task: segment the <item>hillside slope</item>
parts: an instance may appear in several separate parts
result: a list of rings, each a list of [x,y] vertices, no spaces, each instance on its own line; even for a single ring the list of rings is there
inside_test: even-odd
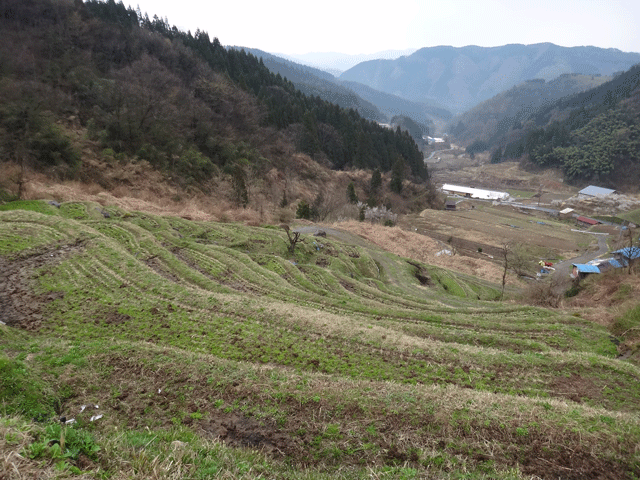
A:
[[[354,108],[365,118],[376,121],[386,123],[393,117],[399,115],[406,116],[434,131],[437,124],[442,125],[452,117],[451,113],[445,109],[434,105],[437,102],[421,103],[413,102],[397,96],[375,90],[365,85],[355,82],[342,81],[323,71],[293,62],[256,49],[244,49],[262,59],[266,65],[271,71],[288,79],[300,90],[307,95],[313,95],[346,108]]]
[[[477,140],[484,141],[490,144],[496,139],[501,138],[512,129],[521,128],[531,115],[542,107],[548,107],[557,100],[598,86],[608,81],[611,77],[596,75],[564,74],[559,77],[548,82],[542,79],[536,80],[531,80],[500,93],[494,97],[481,103],[455,119],[449,131],[455,135],[456,141],[465,146]]]
[[[7,204],[0,211],[0,300],[5,325],[0,325],[0,401],[12,420],[2,419],[1,428],[31,454],[20,458],[12,456],[15,446],[4,444],[18,472],[40,472],[57,463],[59,471],[132,478],[215,475],[290,478],[360,478],[383,475],[392,478],[457,478],[461,475],[496,478],[631,478],[638,475],[640,368],[619,359],[606,329],[576,316],[493,300],[499,293],[495,285],[416,261],[397,257],[363,242],[353,243],[307,235],[292,251],[283,229],[192,221],[72,201],[55,207],[42,201]],[[67,457],[49,439],[60,438],[59,415],[77,422],[66,427]],[[11,472],[11,464],[0,464],[0,473]],[[238,447],[260,449],[260,456]],[[24,426],[33,417],[44,423]],[[19,433],[30,428],[31,438]],[[93,405],[87,415],[82,406]]]
[[[640,117],[640,66],[635,66],[597,87],[562,98],[531,113],[523,123],[525,128],[511,131],[495,140],[499,146],[491,161],[522,158],[537,166],[562,168],[566,181],[577,184],[594,182],[635,193],[640,179],[640,144],[638,140],[638,121]]]
[[[266,67],[272,72],[280,75],[293,83],[297,89],[308,96],[318,96],[323,99],[344,108],[357,110],[360,115],[369,120],[385,123],[387,119],[385,115],[381,113],[375,105],[361,98],[354,92],[338,84],[333,76],[321,70],[299,64],[254,48],[232,47],[238,49],[242,49],[262,59]]]
[[[423,186],[428,175],[419,147],[407,133],[386,129],[352,111],[316,97],[304,96],[290,81],[270,72],[258,58],[243,51],[227,50],[206,32],[182,32],[156,16],[152,19],[115,1],[56,2],[49,0],[9,0],[0,7],[2,78],[0,85],[0,162],[18,165],[20,171],[11,181],[10,191],[22,194],[30,171],[45,172],[51,179],[93,182],[108,190],[133,186],[123,178],[120,184],[93,166],[100,163],[112,171],[151,169],[166,179],[178,198],[216,193],[221,204],[272,212],[282,203],[326,197],[334,192],[325,188],[337,171],[365,169],[389,172],[394,164],[400,164],[403,178]]]

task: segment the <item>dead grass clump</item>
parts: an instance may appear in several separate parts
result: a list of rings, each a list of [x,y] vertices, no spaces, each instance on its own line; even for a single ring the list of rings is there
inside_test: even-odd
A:
[[[583,281],[581,290],[576,296],[572,298],[570,305],[576,307],[619,307],[628,302],[634,302],[637,298],[640,291],[640,276],[636,275],[628,275],[626,269],[616,269],[599,275],[595,275]]]
[[[253,209],[247,208],[234,208],[226,211],[227,218],[232,222],[241,222],[247,225],[252,226],[257,226],[261,225],[264,221],[264,216],[261,216],[259,212]]]
[[[614,270],[600,275],[595,275],[583,281],[581,288],[577,295],[565,301],[565,308],[570,312],[579,313],[581,317],[593,322],[611,329],[626,312],[637,306],[638,291],[640,293],[640,275],[628,275],[626,271]]]
[[[553,308],[557,308],[561,305],[563,297],[562,290],[558,288],[558,282],[553,280],[546,282],[538,282],[530,285],[530,287],[525,290],[522,297],[522,301],[527,304],[537,306]]]

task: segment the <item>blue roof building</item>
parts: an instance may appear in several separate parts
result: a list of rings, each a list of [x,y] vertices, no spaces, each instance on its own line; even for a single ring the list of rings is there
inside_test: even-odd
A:
[[[575,279],[582,279],[589,274],[598,273],[599,275],[600,271],[598,266],[590,264],[573,264],[573,268],[572,272],[570,276]]]
[[[600,270],[598,266],[590,264],[572,264],[579,273],[600,273]]]
[[[610,265],[615,268],[622,268],[627,266],[628,264],[629,263],[625,260],[622,260],[620,261],[613,258],[609,260]]]
[[[626,247],[613,252],[619,260],[622,259],[630,260],[634,260],[640,258],[640,247]]]

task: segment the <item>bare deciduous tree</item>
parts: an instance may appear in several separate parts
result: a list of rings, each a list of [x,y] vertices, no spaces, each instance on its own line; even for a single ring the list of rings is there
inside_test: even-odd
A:
[[[500,255],[503,261],[503,266],[502,287],[500,299],[501,300],[503,299],[506,282],[506,278],[508,270],[510,266],[510,259],[512,247],[509,242],[506,242],[501,245],[500,250]]]
[[[300,232],[291,231],[289,225],[283,224],[279,226],[286,231],[288,237],[289,243],[287,247],[290,253],[293,254],[295,250],[297,243],[305,241],[300,236]]]
[[[631,275],[632,271],[632,263],[634,263],[632,259],[633,239],[633,235],[634,233],[633,228],[633,224],[629,221],[627,227],[629,233],[628,252],[629,250],[628,270],[628,274]]]

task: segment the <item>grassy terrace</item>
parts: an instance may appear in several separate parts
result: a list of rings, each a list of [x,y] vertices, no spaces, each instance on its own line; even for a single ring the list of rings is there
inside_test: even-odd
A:
[[[96,204],[66,203],[59,209],[34,201],[0,205],[0,305],[8,313],[0,334],[0,438],[20,451],[26,468],[42,465],[70,478],[84,470],[97,478],[148,478],[161,471],[159,478],[350,478],[504,478],[632,478],[640,476],[639,367],[619,359],[607,330],[578,317],[496,300],[500,288],[477,279],[394,256],[370,246],[345,244],[332,238],[306,237],[293,254],[288,253],[286,235],[280,228],[197,222],[107,208],[111,218],[105,218]],[[74,455],[66,455],[49,445],[58,414],[78,418],[71,428],[82,440]],[[81,404],[100,404],[101,420],[92,422],[79,413]]]

